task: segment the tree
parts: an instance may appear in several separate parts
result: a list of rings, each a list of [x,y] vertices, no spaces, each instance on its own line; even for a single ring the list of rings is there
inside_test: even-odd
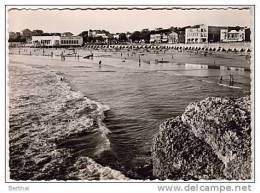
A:
[[[119,41],[122,42],[126,42],[127,41],[127,37],[125,33],[120,33],[119,36]]]
[[[136,31],[132,33],[130,37],[130,38],[132,41],[133,42],[139,41],[138,42],[142,39],[141,32],[140,31]]]
[[[88,31],[83,31],[78,35],[81,36],[83,39],[83,43],[87,43],[88,41]]]
[[[100,43],[101,43],[105,40],[104,39],[102,36],[99,36],[95,37],[95,42]]]
[[[147,29],[143,29],[141,32],[141,39],[142,39],[147,43],[149,43],[150,39],[150,31]]]
[[[61,35],[64,36],[73,36],[73,33],[69,32],[65,32]]]
[[[40,36],[44,33],[43,30],[41,30],[35,29],[37,30],[33,30],[32,33],[33,36]]]
[[[29,29],[25,29],[23,30],[22,31],[22,35],[26,40],[27,41],[31,40],[32,34],[31,30]]]

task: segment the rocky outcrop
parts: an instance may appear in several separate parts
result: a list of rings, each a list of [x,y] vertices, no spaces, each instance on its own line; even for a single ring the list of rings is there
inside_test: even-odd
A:
[[[83,180],[128,180],[128,178],[119,171],[112,169],[109,167],[105,167],[97,163],[92,159],[88,157],[80,157],[71,168],[69,168],[70,171],[67,177],[68,179]]]
[[[210,97],[198,102],[192,103],[186,107],[185,112],[180,116],[166,121],[160,125],[160,129],[155,138],[152,150],[153,168],[153,174],[160,179],[187,180],[197,180],[202,179],[209,180],[213,179],[242,180],[251,179],[251,122],[250,97],[238,98],[240,99],[224,98]]]

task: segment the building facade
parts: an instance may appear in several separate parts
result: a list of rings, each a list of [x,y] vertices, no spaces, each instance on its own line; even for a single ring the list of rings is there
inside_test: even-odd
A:
[[[178,34],[175,32],[171,32],[168,36],[168,43],[175,44],[173,43],[178,43],[179,42],[178,39]]]
[[[60,38],[60,46],[82,46],[83,44],[83,37],[79,36],[63,36],[61,37]]]
[[[186,28],[185,31],[185,42],[186,44],[193,43],[207,43],[208,41],[208,26],[201,24],[202,25],[197,25],[190,27]]]
[[[245,29],[236,29],[238,30],[234,29],[230,30],[228,28],[226,29],[222,29],[220,32],[220,42],[240,42],[245,41]]]
[[[161,43],[161,34],[150,34],[150,43]]]
[[[75,46],[81,46],[83,43],[83,38],[80,36],[32,36],[32,45],[35,47],[58,47]]]
[[[60,44],[60,36],[32,36],[32,45],[35,47],[48,47],[59,46]]]

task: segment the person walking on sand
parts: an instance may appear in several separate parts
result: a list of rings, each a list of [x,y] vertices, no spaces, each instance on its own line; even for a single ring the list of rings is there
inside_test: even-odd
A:
[[[139,56],[139,68],[141,65],[141,58]]]
[[[99,64],[99,68],[101,68],[102,61],[100,59]]]
[[[229,84],[232,86],[234,82],[233,76],[234,75],[230,74],[229,79],[229,81],[230,79]]]
[[[220,76],[219,82],[221,85],[222,82],[222,78],[223,80],[222,76]]]

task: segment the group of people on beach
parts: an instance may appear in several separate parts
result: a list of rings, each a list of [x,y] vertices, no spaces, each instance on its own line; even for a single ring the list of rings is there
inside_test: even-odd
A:
[[[229,77],[229,85],[232,86],[233,86],[234,83],[234,79],[233,74],[230,74]],[[223,76],[220,76],[219,80],[219,84],[222,84],[223,78]]]

